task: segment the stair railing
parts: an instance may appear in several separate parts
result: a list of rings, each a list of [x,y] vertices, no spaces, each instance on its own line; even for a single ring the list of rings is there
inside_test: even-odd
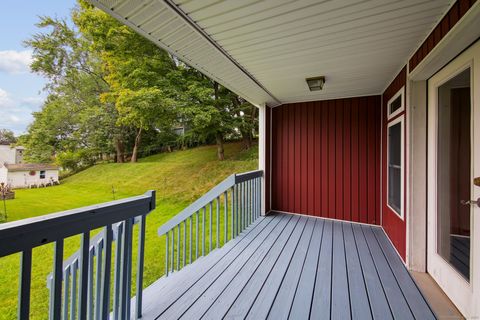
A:
[[[165,276],[180,270],[184,267],[236,237],[261,215],[261,187],[263,171],[258,170],[239,174],[235,174],[228,177],[159,228],[158,233],[159,237],[165,235]]]

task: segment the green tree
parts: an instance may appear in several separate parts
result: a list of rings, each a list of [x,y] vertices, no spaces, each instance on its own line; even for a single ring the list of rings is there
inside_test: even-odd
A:
[[[16,142],[17,140],[13,131],[6,129],[0,129],[0,144],[12,144]]]
[[[106,103],[112,103],[116,107],[118,114],[117,125],[135,128],[135,136],[131,161],[136,162],[143,132],[149,130],[168,130],[176,118],[174,103],[169,98],[168,90],[164,89],[170,84],[167,80],[168,74],[175,70],[176,66],[171,58],[167,53],[126,26],[121,24],[106,14],[81,0],[79,10],[74,16],[74,20],[79,29],[90,41],[90,50],[99,52],[106,81],[109,85],[110,90],[101,95],[102,101]]]

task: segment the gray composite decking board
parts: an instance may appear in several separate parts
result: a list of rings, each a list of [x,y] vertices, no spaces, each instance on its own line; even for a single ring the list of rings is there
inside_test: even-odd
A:
[[[227,284],[227,286],[224,290],[210,307],[208,311],[201,317],[205,319],[223,319],[230,308],[246,286],[250,283],[253,284],[261,284],[265,281],[259,278],[263,275],[267,276],[271,268],[286,244],[298,220],[298,216],[291,216],[289,222],[264,258],[258,266],[253,270],[249,267],[242,270],[234,280]],[[260,289],[254,289],[255,294]],[[246,302],[243,298],[242,302]]]
[[[374,319],[393,319],[389,305],[385,295],[384,290],[369,250],[360,224],[352,224],[352,228],[360,260],[364,279],[366,286],[369,299],[371,312]]]
[[[246,317],[246,319],[265,319],[275,298],[276,294],[290,263],[304,232],[308,218],[302,216],[298,225],[302,228],[296,228],[292,234],[293,244],[283,251],[279,259],[270,273],[263,286],[257,296]]]
[[[331,312],[331,318],[333,319],[346,320],[351,319],[350,306],[350,298],[348,284],[348,280],[349,276],[346,268],[345,245],[342,224],[339,220],[333,223],[333,242],[332,273],[332,281]]]
[[[316,274],[318,263],[318,259],[321,247],[324,224],[324,219],[317,219],[308,251],[307,258],[303,267],[292,306],[290,312],[289,317],[292,319],[308,319],[310,315],[310,310],[313,297],[313,293],[315,285]]]
[[[385,234],[380,228],[372,228],[375,235],[394,275],[398,282],[405,298],[413,314],[416,319],[436,319],[426,300],[420,292],[412,277],[404,266],[400,258],[390,243]]]
[[[258,220],[235,239],[183,269],[159,280],[144,290],[144,313],[142,319],[170,319],[183,317],[187,319],[263,319],[268,318],[275,319],[392,319],[392,308],[396,319],[435,319],[435,316],[382,229],[378,227],[304,216],[277,213]]]
[[[311,309],[311,319],[330,319],[331,297],[332,275],[332,266],[331,262],[332,258],[332,247],[333,241],[332,237],[333,233],[333,224],[331,220],[325,220],[319,259],[317,267],[317,272]]]
[[[150,318],[151,315],[157,316],[177,299],[183,295],[191,286],[204,277],[207,272],[221,261],[229,260],[232,255],[234,256],[240,252],[267,226],[272,222],[272,218],[261,218],[235,239],[227,243],[220,249],[214,251],[206,257],[203,257],[194,263],[178,272],[171,274],[169,277],[160,279],[146,290],[153,288],[149,293],[144,293],[144,305],[143,314]]]
[[[268,314],[268,319],[276,320],[277,319],[287,319],[295,296],[297,287],[302,271],[310,244],[317,218],[309,218],[296,251],[293,256],[290,264]]]
[[[194,303],[190,307],[182,316],[181,318],[186,319],[203,316],[204,314],[218,297],[226,288],[228,284],[235,280],[247,280],[247,277],[251,276],[257,267],[278,239],[287,225],[290,217],[286,216],[283,216],[275,227],[266,238],[259,243],[258,247],[254,248],[252,244],[250,246],[253,251],[253,254],[246,250],[242,253],[246,255],[243,259],[241,256],[232,263]]]
[[[351,306],[351,314],[353,319],[363,319],[367,320],[372,318],[369,299],[366,289],[363,273],[353,232],[352,225],[349,223],[342,223],[344,235],[346,260],[349,287],[349,291]]]
[[[369,248],[379,276],[385,291],[385,293],[395,319],[414,319],[413,315],[394,276],[386,259],[374,235],[370,226],[362,225],[362,228]]]
[[[282,240],[281,245],[277,246],[271,251],[262,264],[252,276],[247,284],[242,289],[240,293],[229,307],[225,316],[225,318],[232,319],[244,319],[249,310],[249,306],[251,306],[255,300],[259,291],[260,291],[267,278],[276,264],[281,255],[284,250],[289,250],[288,246],[292,246],[296,239],[292,239],[292,235],[296,228],[303,228],[297,224],[300,222],[300,216],[294,216],[290,223],[288,231],[281,239]]]
[[[255,251],[275,228],[282,216],[276,216],[264,229],[243,250],[233,257],[219,262],[205,274],[206,275],[189,288],[187,292],[177,299],[171,304],[160,314],[163,319],[179,319],[198,298],[200,296],[222,275],[224,271],[230,267],[234,262],[239,261],[241,262],[252,255]]]

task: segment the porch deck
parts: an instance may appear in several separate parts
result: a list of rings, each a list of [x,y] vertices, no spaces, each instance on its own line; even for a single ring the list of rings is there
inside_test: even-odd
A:
[[[235,239],[184,269],[156,282],[144,290],[144,319],[219,319],[223,318],[236,319],[309,319],[435,319],[433,313],[391,244],[380,227],[370,226],[303,216],[277,213],[259,219]]]

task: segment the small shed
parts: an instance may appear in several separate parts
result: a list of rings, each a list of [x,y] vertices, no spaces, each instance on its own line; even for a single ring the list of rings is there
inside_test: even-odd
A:
[[[58,184],[59,180],[59,167],[48,164],[12,164],[4,163],[0,168],[0,181],[10,185],[13,188],[20,188],[43,187]]]

